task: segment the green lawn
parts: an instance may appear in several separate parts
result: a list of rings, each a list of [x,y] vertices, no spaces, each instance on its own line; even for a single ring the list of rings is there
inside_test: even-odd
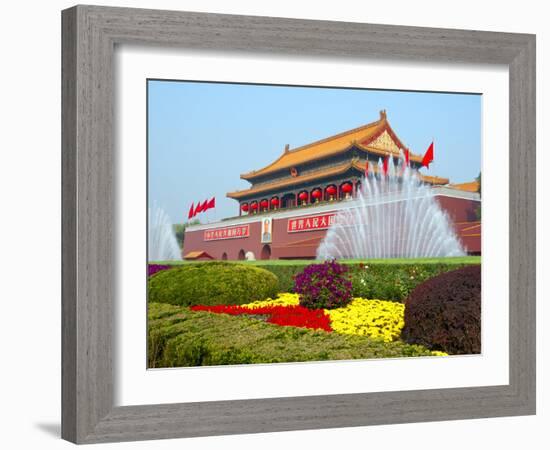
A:
[[[428,258],[398,258],[376,259],[360,259],[340,260],[339,262],[346,264],[356,264],[360,263],[369,264],[416,264],[420,263],[425,264],[481,264],[481,256],[465,256],[462,257]],[[321,261],[311,260],[258,260],[256,261],[227,261],[229,262],[258,265],[308,265]],[[171,265],[196,263],[193,261],[186,261],[179,260],[175,261],[151,261],[150,264],[169,264]]]

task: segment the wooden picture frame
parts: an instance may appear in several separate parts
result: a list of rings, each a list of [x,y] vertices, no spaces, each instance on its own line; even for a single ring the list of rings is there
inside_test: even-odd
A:
[[[280,431],[535,414],[535,35],[259,17],[89,6],[76,6],[62,12],[62,175],[62,234],[62,438],[78,443],[88,443]],[[113,56],[115,45],[124,43],[211,50],[313,55],[325,57],[382,58],[419,61],[503,64],[509,68],[510,217],[509,340],[509,385],[406,391],[114,407],[112,354],[115,270],[113,258],[114,228],[114,171]]]

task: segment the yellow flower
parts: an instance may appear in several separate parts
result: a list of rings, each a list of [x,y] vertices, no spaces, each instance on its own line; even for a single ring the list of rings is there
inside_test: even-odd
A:
[[[324,310],[330,316],[332,329],[339,333],[360,335],[383,340],[386,342],[390,342],[399,338],[402,329],[404,325],[404,305],[400,303],[373,299],[369,300],[361,298],[355,298],[352,302],[345,307],[332,310]]]
[[[265,300],[257,301],[242,305],[244,307],[252,308],[256,307],[275,306],[284,306],[299,305],[299,298],[298,294],[288,293],[283,293],[278,295],[276,299],[269,298]]]

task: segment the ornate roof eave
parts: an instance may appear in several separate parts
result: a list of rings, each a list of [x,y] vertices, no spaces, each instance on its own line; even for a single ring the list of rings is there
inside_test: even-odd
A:
[[[226,193],[227,198],[239,199],[246,196],[258,194],[275,189],[279,189],[298,184],[313,181],[317,179],[343,174],[354,166],[353,160],[333,167],[304,175],[299,175],[296,177],[288,178],[278,181],[243,190]]]
[[[330,156],[334,156],[338,155],[343,154],[355,148],[367,154],[373,154],[381,156],[393,155],[391,156],[395,157],[399,157],[401,154],[391,151],[362,144],[355,142],[350,142],[347,146],[343,147],[339,150],[333,152]],[[420,163],[422,162],[422,157],[416,154],[410,153],[409,160]],[[291,169],[294,165],[290,165],[287,167],[283,167],[279,170]],[[251,180],[247,177],[246,179],[242,174],[239,178],[249,181]],[[281,159],[279,158],[277,161]]]
[[[420,174],[420,179],[424,182],[434,185],[445,185],[449,184],[449,179],[436,176],[433,176]]]
[[[240,178],[248,181],[253,179],[257,177],[257,176],[261,176],[264,171],[273,166],[286,156],[286,155],[289,151],[287,146],[285,146],[285,150],[284,151],[277,159],[267,166],[257,171],[247,172],[249,173],[240,174]],[[289,168],[293,167],[290,164],[288,168]]]
[[[344,174],[348,170],[353,168],[364,174],[364,163],[357,159],[352,160],[333,167],[308,174],[278,181],[243,190],[226,193],[226,197],[238,200],[251,195],[257,195],[274,190],[284,188],[298,184],[310,182],[320,179]],[[449,179],[435,176],[431,176],[419,174],[422,181],[431,184],[444,185],[449,183]],[[378,166],[374,165],[369,167],[370,172],[379,173]]]
[[[449,187],[455,189],[462,190],[468,192],[478,192],[479,190],[479,182],[476,180],[472,180],[474,181],[461,183],[454,184],[450,184]]]

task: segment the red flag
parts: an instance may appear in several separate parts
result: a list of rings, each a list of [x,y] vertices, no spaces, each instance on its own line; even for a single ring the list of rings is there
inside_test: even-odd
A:
[[[383,160],[383,174],[386,175],[388,174],[389,156],[385,156],[387,157]]]
[[[365,167],[365,177],[368,177],[369,167],[369,162],[370,161],[366,160]]]
[[[195,211],[195,215],[198,215],[196,214],[204,212],[206,204],[206,201],[202,203],[200,202],[198,203],[196,208]]]
[[[195,202],[193,202],[190,207],[188,214],[188,219],[190,219],[195,216],[194,203]]]
[[[433,161],[434,155],[434,145],[433,140],[423,157],[422,162],[422,167],[426,167],[429,168],[429,164]]]
[[[404,155],[405,157],[405,165],[408,166],[409,166],[410,154],[410,153],[409,149],[405,149]]]
[[[215,207],[215,197],[211,197],[213,198],[209,200],[206,205],[206,209],[216,208]]]

